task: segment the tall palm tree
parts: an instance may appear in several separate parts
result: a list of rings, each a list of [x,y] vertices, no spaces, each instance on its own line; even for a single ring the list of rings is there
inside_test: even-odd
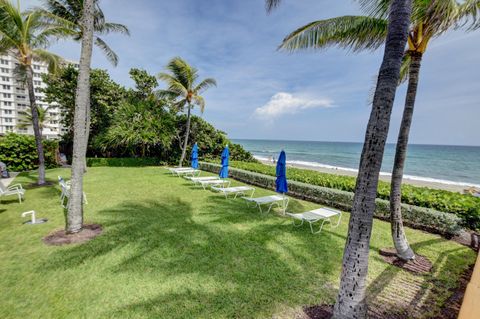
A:
[[[52,107],[50,106],[44,108],[40,106],[36,106],[38,115],[38,123],[41,134],[43,130],[50,127],[48,124],[50,120],[49,111]],[[33,118],[31,110],[27,110],[25,111],[21,111],[17,113],[20,115],[19,121],[18,119],[17,127],[20,128],[24,129],[29,127],[32,126],[33,122]]]
[[[183,164],[186,154],[190,131],[191,113],[192,108],[196,105],[199,106],[201,112],[204,113],[205,104],[205,100],[200,94],[210,87],[216,86],[216,81],[212,78],[205,79],[198,83],[198,70],[190,65],[180,57],[175,57],[168,63],[167,68],[171,73],[161,73],[158,75],[159,79],[165,81],[168,87],[166,90],[162,90],[158,92],[160,96],[172,98],[176,100],[175,104],[174,104],[177,109],[183,111],[187,106],[187,118],[186,129],[179,166]]]
[[[79,65],[79,70],[75,100],[73,149],[72,156],[72,170],[71,187],[67,215],[66,232],[70,234],[80,232],[83,227],[83,177],[86,164],[86,155],[88,140],[89,122],[90,84],[90,76],[94,28],[95,0],[84,0],[82,3],[83,14],[80,20],[81,36],[81,51]]]
[[[334,308],[334,318],[367,318],[367,309],[365,299],[368,268],[369,248],[378,182],[394,99],[400,75],[403,53],[407,40],[409,23],[411,14],[411,0],[393,0],[390,5],[388,28],[383,59],[379,72],[369,120],[367,127],[360,163],[352,209],[350,217],[348,234],[344,251],[339,293]],[[267,5],[278,4],[279,0],[267,0]]]
[[[401,70],[401,81],[408,79],[408,85],[403,115],[400,127],[397,143],[391,182],[390,204],[391,208],[391,228],[392,238],[399,258],[406,260],[414,259],[415,255],[409,245],[404,232],[401,210],[401,187],[408,142],[419,78],[419,74],[422,58],[431,40],[441,35],[450,29],[464,26],[469,23],[468,31],[479,28],[480,0],[467,0],[461,3],[454,0],[414,0],[407,45]],[[311,48],[319,49],[335,45],[356,51],[377,49],[384,43],[387,33],[389,7],[393,0],[358,0],[367,16],[344,16],[325,20],[315,21],[296,30],[286,37],[280,47],[292,51]]]
[[[72,23],[74,31],[73,39],[76,41],[81,41],[82,37],[82,33],[81,20],[83,12],[84,0],[43,0],[45,9],[40,9],[47,13],[47,16],[51,16],[55,19],[62,18]],[[115,66],[118,64],[118,56],[107,44],[100,36],[105,35],[109,33],[116,32],[128,35],[130,34],[129,30],[125,25],[117,23],[107,22],[103,12],[99,5],[99,0],[94,0],[94,42],[96,46],[102,50],[111,63]]]
[[[33,61],[39,61],[46,62],[50,72],[55,72],[58,68],[60,61],[60,57],[45,50],[52,39],[59,38],[71,35],[71,26],[67,23],[54,19],[50,19],[49,23],[45,23],[43,13],[37,10],[21,12],[20,8],[15,6],[9,0],[0,0],[0,53],[10,53],[18,60],[20,74],[24,75],[28,90],[33,129],[34,133],[39,161],[38,179],[37,183],[41,185],[45,184],[45,163],[38,112],[36,105],[35,93],[33,82]]]

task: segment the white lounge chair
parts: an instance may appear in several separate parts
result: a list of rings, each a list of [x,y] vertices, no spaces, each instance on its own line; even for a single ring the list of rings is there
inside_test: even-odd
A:
[[[218,180],[218,177],[216,176],[208,176],[200,177],[184,176],[186,179],[191,181],[195,184],[197,184],[201,182],[202,181]]]
[[[61,193],[60,199],[61,205],[63,208],[67,208],[66,204],[69,203],[67,202],[69,201],[65,202],[65,199],[69,200],[68,199],[70,195],[70,181],[66,181],[60,176],[58,176],[58,178],[59,184],[62,190]],[[85,192],[83,192],[83,200],[84,204],[88,204],[87,198]]]
[[[246,200],[247,200],[248,203],[254,203],[256,207],[258,207],[261,213],[263,213],[262,209],[262,205],[269,205],[269,207],[266,213],[269,213],[272,207],[275,205],[283,208],[284,215],[289,202],[289,198],[284,196],[276,195],[271,195],[269,196],[259,197],[255,198],[249,197],[241,197]]]
[[[170,168],[165,168],[167,169],[173,174],[171,175],[176,175],[176,172],[181,171],[187,170],[191,170],[193,168],[189,167],[174,167]]]
[[[248,186],[227,187],[218,187],[212,186],[211,188],[216,191],[223,193],[227,199],[229,194],[234,194],[234,199],[238,197],[236,196],[242,195],[246,196],[246,192],[251,192],[250,197],[252,197],[255,191],[255,188]]]
[[[193,169],[192,168],[188,169],[175,171],[175,173],[174,174],[180,177],[181,176],[188,176],[192,177],[199,176],[201,171],[199,170]]]
[[[199,181],[199,183],[202,187],[205,191],[207,187],[212,186],[218,186],[229,187],[231,182],[227,180],[220,179],[217,179],[213,180]]]
[[[327,208],[321,208],[313,210],[302,213],[285,213],[290,217],[294,218],[293,224],[298,227],[302,226],[305,221],[309,223],[312,234],[320,233],[322,229],[325,222],[327,221],[331,222],[330,218],[338,215],[338,219],[336,225],[331,227],[333,228],[338,227],[340,223],[341,219],[341,211],[333,209]],[[320,227],[318,231],[314,232],[313,227],[313,223],[322,221]],[[300,224],[296,224],[294,220],[300,220],[301,222]]]
[[[22,186],[21,184],[16,184],[5,187],[0,181],[0,201],[3,196],[17,196],[19,201],[19,203],[21,203],[23,198],[24,198],[25,191]]]

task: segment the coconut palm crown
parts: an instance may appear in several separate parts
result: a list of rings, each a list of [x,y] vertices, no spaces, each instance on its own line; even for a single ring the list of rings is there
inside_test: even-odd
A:
[[[71,23],[74,33],[72,39],[78,42],[82,40],[82,32],[81,21],[83,10],[84,0],[44,0],[43,2],[45,9],[39,8],[39,10],[43,11],[46,15],[55,19],[61,18]],[[100,36],[115,32],[127,35],[130,35],[129,29],[124,25],[117,23],[107,22],[103,12],[97,0],[94,0],[94,42],[97,47],[101,49],[111,63],[115,66],[118,64],[118,56],[107,44]]]

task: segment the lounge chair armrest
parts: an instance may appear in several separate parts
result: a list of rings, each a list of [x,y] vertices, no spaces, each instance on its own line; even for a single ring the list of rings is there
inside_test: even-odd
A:
[[[7,190],[24,190],[21,184],[13,184],[15,185],[11,185],[7,187]]]

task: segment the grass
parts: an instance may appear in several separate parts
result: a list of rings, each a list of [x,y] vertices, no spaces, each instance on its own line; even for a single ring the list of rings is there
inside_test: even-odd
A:
[[[84,183],[89,203],[86,207],[86,222],[102,223],[105,233],[86,244],[58,247],[45,246],[41,238],[56,229],[64,227],[64,215],[59,203],[59,189],[54,187],[28,189],[24,204],[3,200],[0,209],[0,318],[286,318],[290,318],[306,305],[334,302],[336,294],[348,222],[348,213],[336,230],[325,229],[320,235],[311,235],[307,227],[294,228],[289,220],[276,214],[263,215],[240,200],[226,199],[221,195],[197,188],[157,167],[130,168],[110,167],[90,167]],[[435,235],[407,228],[407,235],[417,253],[427,256],[434,264],[433,273],[421,276],[414,275],[384,263],[378,254],[378,249],[391,245],[389,224],[375,219],[372,237],[369,271],[369,299],[371,304],[398,305],[399,288],[406,304],[429,315],[435,314],[449,296],[461,273],[474,262],[475,254],[469,249]],[[40,217],[48,217],[49,223],[34,226],[22,224],[21,212],[35,209]],[[289,210],[298,211],[318,207],[308,202],[293,200]],[[58,174],[68,178],[68,169],[48,170],[48,177],[54,181]],[[34,174],[23,174],[14,181],[25,185],[34,181]],[[257,189],[256,196],[271,192]]]

